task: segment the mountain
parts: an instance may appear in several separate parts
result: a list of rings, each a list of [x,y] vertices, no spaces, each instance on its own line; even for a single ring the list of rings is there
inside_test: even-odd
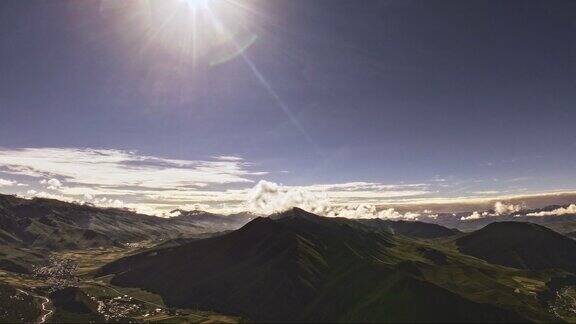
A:
[[[172,218],[172,220],[186,222],[190,222],[196,225],[212,231],[221,231],[235,229],[239,228],[256,217],[254,214],[246,212],[229,215],[220,215],[200,210],[196,210],[188,211],[180,209],[176,209],[170,213],[178,213],[179,215]]]
[[[490,224],[479,230],[460,238],[455,241],[460,251],[495,264],[522,269],[538,270],[545,269],[561,269],[572,272],[576,271],[576,241],[555,232],[547,228],[533,223],[513,222],[497,222]]]
[[[373,219],[362,219],[357,221],[368,226],[390,231],[391,233],[409,237],[430,239],[435,238],[448,237],[462,233],[456,229],[452,229],[436,224],[417,221],[389,220],[375,218]]]
[[[105,208],[70,203],[49,199],[25,199],[7,195],[0,195],[0,269],[18,272],[29,272],[31,265],[43,259],[44,251],[71,250],[119,246],[123,243],[150,240],[184,239],[204,236],[208,233],[235,229],[245,222],[242,217],[228,217],[211,214],[209,216],[187,215],[171,218],[166,218],[144,215],[121,209]],[[212,222],[206,222],[209,217]]]
[[[107,209],[75,204],[54,200],[37,198],[29,200],[10,196],[0,196],[0,238],[9,243],[22,243],[30,247],[35,247],[53,250],[66,249],[77,249],[113,246],[123,242],[128,242],[154,238],[171,237],[182,234],[193,234],[203,232],[201,227],[190,223],[157,217],[138,214],[127,210],[107,208]]]
[[[69,203],[56,200],[36,198],[30,200],[0,194],[0,242],[22,242],[30,246],[45,247],[51,249],[63,249],[86,248],[115,245],[119,243],[155,239],[174,238],[178,237],[238,228],[249,220],[249,216],[245,214],[241,215],[225,216],[198,211],[182,212],[180,216],[169,218],[165,218],[140,214],[124,209],[105,208]]]
[[[438,273],[447,262],[460,262],[440,251],[407,238],[397,238],[386,230],[379,229],[354,220],[321,217],[296,208],[267,218],[256,218],[240,229],[224,235],[190,242],[183,245],[148,251],[117,260],[101,268],[98,275],[113,275],[112,284],[127,287],[138,287],[160,295],[168,305],[187,308],[209,309],[228,314],[239,314],[250,320],[261,322],[315,321],[320,322],[383,322],[486,321],[490,322],[513,321],[525,321],[517,312],[503,309],[498,306],[472,300],[444,287],[455,282],[454,276],[446,283]],[[438,283],[428,280],[424,272],[434,273]],[[491,277],[484,277],[473,285],[480,285]],[[524,307],[524,301],[517,307]]]
[[[461,220],[462,217],[468,216],[473,212],[459,213],[454,214],[448,213],[442,213],[437,215],[436,219],[430,219],[426,222],[436,224],[451,228],[455,228],[461,231],[470,232],[480,229],[489,224],[496,222],[510,221],[511,222],[525,222],[534,223],[551,229],[561,234],[567,235],[572,237],[576,237],[576,214],[555,215],[543,216],[528,216],[528,214],[544,212],[549,212],[561,208],[566,208],[570,205],[552,205],[535,209],[527,209],[505,215],[493,216],[485,217],[477,219]],[[492,210],[488,213],[495,213]]]

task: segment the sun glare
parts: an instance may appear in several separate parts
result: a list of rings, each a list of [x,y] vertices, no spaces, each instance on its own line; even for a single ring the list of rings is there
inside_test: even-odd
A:
[[[160,1],[142,0],[138,6],[125,7],[125,11],[131,15],[130,21],[135,18],[141,22],[138,27],[145,38],[140,54],[161,51],[166,55],[178,57],[178,62],[187,66],[195,66],[199,64],[206,66],[214,66],[231,60],[238,56],[239,52],[244,51],[254,43],[257,38],[249,26],[251,22],[246,5],[237,0],[164,0]],[[132,30],[132,28],[123,28],[127,30]]]
[[[201,7],[206,7],[208,4],[209,0],[182,0],[189,8],[194,9]]]

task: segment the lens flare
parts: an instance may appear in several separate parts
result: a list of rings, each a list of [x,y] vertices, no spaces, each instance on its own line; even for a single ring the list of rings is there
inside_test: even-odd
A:
[[[195,85],[201,83],[208,69],[239,59],[244,62],[262,87],[267,91],[278,107],[286,116],[288,120],[318,152],[317,146],[289,106],[274,88],[270,80],[265,76],[246,52],[258,41],[259,37],[251,31],[255,26],[252,20],[270,20],[263,13],[245,0],[138,0],[130,1],[102,0],[101,11],[120,11],[128,13],[126,22],[121,29],[123,34],[130,33],[142,46],[137,52],[137,58],[149,64],[149,72],[146,81],[146,94],[153,98],[153,102],[177,104],[195,100]]]

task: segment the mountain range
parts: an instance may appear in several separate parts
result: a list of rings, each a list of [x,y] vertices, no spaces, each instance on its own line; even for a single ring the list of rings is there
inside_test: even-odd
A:
[[[533,289],[523,284],[524,280],[535,280],[530,271],[543,268],[542,264],[526,262],[512,270],[516,263],[506,268],[481,261],[490,258],[471,249],[474,245],[491,245],[510,224],[497,223],[478,235],[455,232],[435,243],[393,234],[369,222],[321,217],[296,208],[269,218],[257,218],[238,230],[221,236],[191,242],[178,246],[149,251],[123,258],[101,267],[99,276],[113,275],[112,284],[125,287],[139,287],[162,296],[167,303],[179,307],[210,309],[229,314],[237,314],[258,322],[294,321],[299,322],[456,322],[502,322],[547,321],[554,318],[541,307]],[[569,239],[537,225],[528,225],[544,231],[539,243],[541,248],[554,247],[559,237]],[[562,259],[550,259],[545,266],[551,269],[565,269]],[[522,255],[522,248],[512,244],[515,254]],[[567,251],[569,258],[576,256],[576,250]],[[527,237],[533,233],[528,228]]]
[[[530,216],[532,215],[544,212],[550,212],[562,208],[568,207],[570,205],[551,205],[546,207],[531,209],[527,209],[501,215],[496,215],[494,210],[485,211],[491,216],[482,217],[477,219],[470,219],[464,220],[461,218],[469,216],[472,212],[449,213],[440,213],[434,218],[423,218],[423,221],[436,224],[447,227],[457,229],[464,232],[470,232],[480,229],[489,224],[496,222],[508,221],[515,222],[526,222],[533,223],[550,228],[555,231],[568,236],[576,238],[576,214],[570,214],[546,216]]]
[[[0,195],[0,280],[10,294],[16,294],[27,285],[32,267],[47,263],[47,256],[99,256],[97,260],[79,260],[90,265],[83,272],[79,285],[46,293],[55,310],[54,320],[81,321],[109,316],[99,312],[96,301],[118,308],[118,299],[95,295],[94,285],[122,293],[120,297],[127,300],[143,296],[155,296],[151,308],[155,311],[158,300],[174,314],[187,310],[205,310],[254,322],[533,322],[574,321],[573,301],[576,296],[576,241],[562,234],[533,222],[522,222],[530,216],[492,217],[486,226],[470,231],[425,222],[378,219],[355,219],[324,217],[296,208],[267,216],[244,213],[225,216],[202,211],[174,210],[170,219],[144,215],[121,209],[101,208],[46,199],[29,199]],[[122,320],[143,320],[146,314],[126,313]],[[33,297],[22,306],[35,310]],[[571,219],[562,217],[563,228],[569,228]],[[137,242],[149,242],[139,249]],[[28,295],[41,294],[44,288]],[[21,284],[13,286],[14,281],[22,280]],[[529,219],[551,219],[559,216]],[[439,223],[448,218],[439,216]]]
[[[196,237],[208,233],[237,229],[249,220],[249,214],[240,214],[236,216],[224,216],[195,211],[186,212],[182,211],[178,217],[166,218],[139,214],[128,210],[112,208],[101,208],[41,198],[25,199],[7,195],[0,195],[0,268],[25,272],[29,269],[31,264],[42,258],[42,251],[76,250],[80,249],[117,247],[127,243],[148,240],[165,240]]]

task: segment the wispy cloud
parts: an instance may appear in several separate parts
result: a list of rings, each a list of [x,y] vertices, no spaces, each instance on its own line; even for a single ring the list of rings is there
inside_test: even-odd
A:
[[[167,214],[170,210],[187,206],[198,206],[216,212],[232,212],[247,210],[265,214],[296,206],[328,216],[360,217],[376,217],[406,219],[415,219],[432,216],[448,207],[468,210],[487,210],[493,206],[493,210],[484,214],[480,212],[470,214],[471,219],[514,212],[523,201],[538,203],[548,201],[562,203],[576,194],[570,191],[519,195],[503,195],[505,189],[480,191],[476,188],[456,192],[448,185],[465,188],[465,184],[455,182],[451,179],[439,178],[429,183],[402,183],[396,184],[362,181],[321,184],[287,185],[261,180],[265,177],[273,180],[275,172],[259,169],[257,164],[235,155],[219,155],[203,160],[186,160],[144,155],[137,152],[107,149],[43,148],[8,149],[0,147],[0,187],[4,193],[16,194],[27,197],[41,197],[86,203],[108,207],[125,207],[152,214]]]
[[[3,179],[0,178],[0,187],[7,187],[11,186],[16,185],[16,181],[14,181]]]
[[[139,154],[137,152],[103,149],[52,148],[28,148],[24,149],[0,149],[0,174],[29,180],[30,190],[15,192],[24,196],[49,198],[86,203],[107,207],[125,207],[158,214],[181,206],[202,206],[212,210],[249,210],[260,213],[269,213],[295,206],[299,206],[315,212],[338,214],[362,213],[368,201],[392,198],[414,197],[429,193],[426,184],[406,184],[396,185],[373,182],[355,182],[298,186],[285,186],[266,181],[255,182],[268,172],[255,169],[254,164],[246,161],[242,157],[226,155],[215,156],[207,160],[194,160],[172,159]],[[18,182],[4,179],[0,184],[13,186]]]
[[[141,155],[134,152],[114,150],[75,149],[61,148],[31,148],[25,149],[10,150],[6,149],[0,150],[0,166],[5,173],[46,178],[59,178],[69,183],[88,185],[107,186],[113,188],[132,186],[159,189],[170,189],[207,183],[212,184],[247,183],[254,182],[248,177],[254,174],[247,170],[247,165],[240,160],[230,161],[207,161],[170,159]]]
[[[33,188],[20,194],[29,196],[88,202],[99,205],[115,207],[145,205],[164,196],[168,197],[174,192],[176,198],[180,196],[188,203],[199,202],[195,199],[214,199],[224,191],[226,197],[231,195],[220,187],[233,185],[248,186],[255,182],[254,177],[268,174],[262,170],[252,170],[252,165],[239,157],[231,156],[220,156],[207,160],[189,160],[164,158],[139,154],[137,152],[105,149],[51,148],[27,148],[23,149],[0,149],[0,173],[6,176],[28,179]],[[17,185],[17,181],[1,179],[0,186],[4,187]]]
[[[222,161],[232,161],[234,162],[243,161],[244,159],[240,157],[234,156],[221,155],[219,156],[213,156],[214,159]]]

